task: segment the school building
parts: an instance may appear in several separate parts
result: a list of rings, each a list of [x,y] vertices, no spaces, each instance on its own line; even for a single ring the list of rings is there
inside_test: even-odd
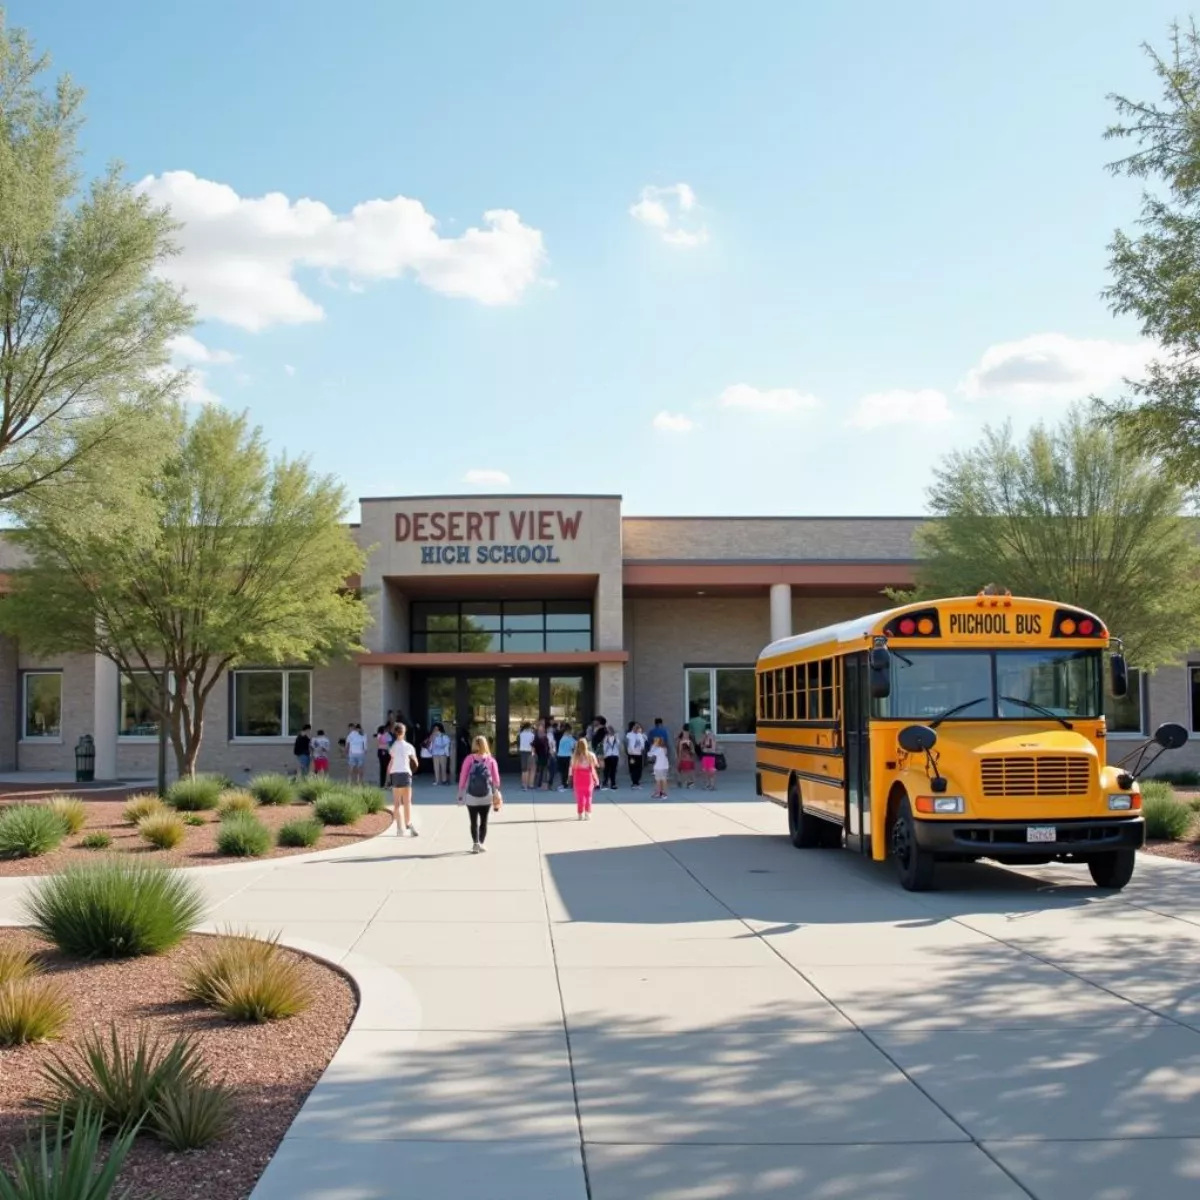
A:
[[[697,714],[711,721],[732,770],[754,768],[754,662],[768,641],[890,607],[882,590],[912,584],[914,564],[913,536],[921,517],[625,517],[618,495],[388,496],[364,499],[355,535],[370,554],[361,583],[375,617],[365,636],[365,654],[328,665],[249,665],[231,672],[209,701],[200,766],[238,779],[265,770],[290,770],[292,738],[306,722],[337,740],[357,720],[371,733],[391,709],[427,730],[434,722],[489,735],[506,770],[512,768],[520,724],[548,714],[582,723],[599,714],[615,726],[662,717],[673,730]],[[41,661],[0,637],[0,771],[73,771],[76,741],[86,733],[95,738],[97,779],[150,777],[157,761],[157,727],[136,686],[104,659],[75,655]],[[1161,721],[1172,720],[1200,733],[1200,656],[1194,662],[1140,678],[1135,671],[1129,697],[1109,713],[1110,756],[1116,758]],[[1200,767],[1200,740],[1171,756],[1171,769]],[[0,546],[0,569],[17,565],[12,548]]]

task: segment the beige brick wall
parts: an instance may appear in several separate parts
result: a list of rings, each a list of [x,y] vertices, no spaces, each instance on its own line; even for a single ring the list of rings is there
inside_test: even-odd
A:
[[[86,733],[94,733],[94,696],[95,676],[93,656],[74,655],[43,661],[22,653],[17,656],[21,672],[40,669],[62,670],[62,739],[23,739],[21,683],[19,679],[13,706],[18,731],[17,754],[18,769],[24,771],[74,770],[74,748],[79,737]]]

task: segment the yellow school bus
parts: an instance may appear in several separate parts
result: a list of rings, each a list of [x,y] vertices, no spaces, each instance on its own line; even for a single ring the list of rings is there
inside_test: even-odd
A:
[[[987,593],[905,606],[773,642],[757,660],[757,792],[787,809],[790,838],[797,848],[847,846],[878,861],[893,858],[903,887],[919,892],[932,886],[936,862],[990,859],[1006,864],[1085,862],[1097,887],[1119,889],[1128,882],[1145,835],[1137,777],[1161,752],[1184,744],[1188,733],[1179,725],[1165,725],[1116,765],[1107,765],[1104,696],[1106,674],[1113,694],[1124,695],[1128,673],[1118,644],[1098,616],[1066,604]]]

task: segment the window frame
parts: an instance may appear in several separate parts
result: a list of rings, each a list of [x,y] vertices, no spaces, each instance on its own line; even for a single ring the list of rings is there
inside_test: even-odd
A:
[[[754,743],[757,738],[757,721],[771,719],[755,710],[765,702],[760,690],[760,682],[765,676],[757,674],[755,664],[725,664],[685,663],[683,667],[683,724],[687,724],[690,702],[689,671],[708,671],[709,702],[713,723],[713,731],[718,740],[734,743]],[[751,692],[757,703],[751,710],[756,729],[748,733],[723,733],[716,727],[717,715],[718,686],[717,675],[719,671],[739,671],[748,672],[754,681]],[[774,704],[776,693],[771,695],[771,703]]]
[[[552,598],[539,599],[413,600],[409,612],[408,648],[411,653],[476,653],[498,656],[526,653],[559,654],[594,652],[596,641],[596,617],[594,603],[584,598]],[[495,606],[496,612],[485,614],[496,626],[468,630],[463,623],[476,615],[463,611],[474,606]],[[428,613],[422,613],[422,605],[443,610],[432,615],[449,616],[452,609],[456,622],[455,630],[430,628],[427,623]],[[468,634],[482,634],[495,641],[495,646],[484,650],[463,650],[463,637]],[[455,649],[430,648],[430,638],[453,640]],[[549,649],[551,639],[561,642],[573,639],[587,644]],[[538,648],[519,645],[527,639],[538,639]],[[574,607],[579,611],[553,611],[557,606]],[[536,606],[537,612],[528,611]]]
[[[118,724],[118,745],[158,744],[159,738],[159,733],[149,734],[127,735],[120,730],[121,698],[121,688],[125,680],[137,675],[155,677],[155,672],[140,668],[131,672],[118,671],[117,692]],[[173,682],[174,678],[174,672],[168,672],[168,679]]]
[[[288,722],[290,681],[288,677],[292,674],[305,674],[308,678],[309,701],[307,715],[303,720],[312,725],[313,695],[313,669],[308,666],[285,666],[281,667],[257,667],[235,668],[229,671],[229,734],[228,739],[229,743],[278,745],[292,743],[297,735],[287,732]],[[278,735],[238,735],[237,730],[237,676],[252,674],[281,676],[280,721],[282,732]]]
[[[20,705],[21,721],[19,742],[37,745],[63,744],[64,694],[63,678],[64,674],[62,668],[50,669],[35,668],[20,671]],[[39,676],[53,676],[59,679],[59,732],[55,734],[28,734],[28,679]]]

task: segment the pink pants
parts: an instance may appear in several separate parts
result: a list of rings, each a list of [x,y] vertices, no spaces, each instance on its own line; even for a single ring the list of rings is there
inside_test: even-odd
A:
[[[577,802],[577,813],[592,812],[592,801],[594,789],[593,773],[591,768],[575,767],[572,773],[574,790]]]

